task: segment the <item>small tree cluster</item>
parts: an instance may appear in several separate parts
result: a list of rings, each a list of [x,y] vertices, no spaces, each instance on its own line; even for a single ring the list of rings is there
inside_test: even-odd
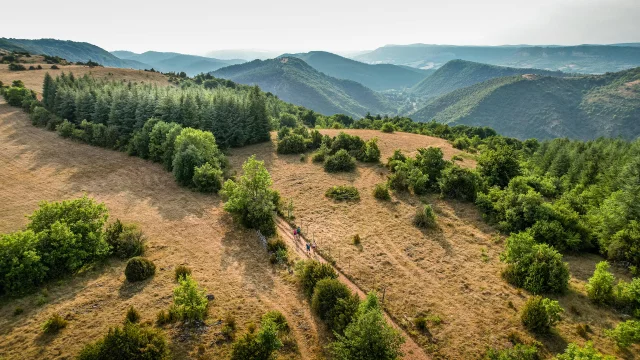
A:
[[[253,359],[258,360],[269,360],[273,358],[274,352],[282,347],[282,343],[278,337],[280,327],[274,320],[272,316],[263,317],[260,328],[257,333],[250,331],[236,341],[232,347],[231,360],[238,360]]]
[[[174,302],[172,310],[176,313],[181,320],[185,321],[202,320],[206,317],[208,304],[208,300],[204,290],[200,288],[195,280],[190,275],[186,274],[178,278],[179,286],[174,289]]]
[[[334,200],[339,201],[356,201],[360,199],[359,191],[355,187],[351,186],[334,186],[325,191],[325,196]]]
[[[164,335],[161,331],[129,322],[126,322],[122,328],[118,327],[110,328],[107,334],[101,339],[84,347],[78,356],[78,360],[97,360],[126,359],[165,360],[170,358],[170,351],[168,343]]]
[[[538,296],[532,296],[526,303],[521,314],[521,319],[524,326],[531,331],[538,333],[547,333],[560,319],[560,315],[563,311],[557,301],[552,300]]]

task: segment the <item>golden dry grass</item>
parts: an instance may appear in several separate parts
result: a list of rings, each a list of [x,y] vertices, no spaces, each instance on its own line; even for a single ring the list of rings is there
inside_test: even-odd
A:
[[[122,80],[155,84],[159,86],[170,86],[168,79],[165,75],[158,73],[150,72],[146,72],[142,70],[137,70],[103,67],[95,67],[91,68],[87,66],[75,65],[58,65],[59,69],[51,69],[51,64],[40,63],[42,70],[8,71],[8,64],[0,64],[0,79],[5,85],[9,85],[15,80],[22,80],[27,88],[35,91],[41,96],[44,77],[47,72],[54,77],[62,73],[68,73],[72,72],[76,77],[80,77],[86,74],[95,78],[121,81]],[[36,63],[30,65],[39,65]]]
[[[113,260],[77,276],[47,286],[49,302],[42,306],[35,305],[38,293],[15,300],[5,300],[0,305],[0,355],[8,359],[53,359],[74,357],[85,343],[96,340],[105,334],[109,327],[121,324],[127,308],[132,304],[141,312],[143,321],[154,321],[157,313],[170,305],[174,286],[173,269],[176,265],[185,264],[192,268],[196,280],[216,297],[209,310],[208,327],[204,333],[191,335],[177,326],[167,328],[175,357],[179,359],[198,357],[209,359],[224,358],[230,350],[230,344],[213,345],[221,326],[214,323],[229,313],[234,315],[239,326],[238,336],[243,333],[251,321],[257,323],[264,312],[274,309],[282,311],[290,323],[301,354],[289,354],[283,358],[318,358],[321,354],[325,329],[312,315],[299,290],[289,277],[273,270],[265,250],[259,245],[254,232],[240,230],[223,211],[218,197],[199,194],[179,187],[171,175],[159,165],[120,153],[65,140],[54,133],[32,127],[25,113],[0,101],[0,200],[0,234],[17,230],[27,223],[25,216],[33,211],[40,200],[57,201],[87,195],[107,205],[112,218],[139,224],[149,238],[147,256],[157,264],[158,272],[153,279],[137,285],[126,285],[123,273],[125,262]],[[39,326],[54,312],[70,318],[68,327],[55,336],[43,336]],[[19,306],[26,311],[21,315],[13,317],[13,310]],[[198,355],[199,344],[204,344],[205,354]]]

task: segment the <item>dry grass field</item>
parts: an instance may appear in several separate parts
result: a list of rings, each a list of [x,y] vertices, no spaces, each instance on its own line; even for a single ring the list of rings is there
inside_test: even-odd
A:
[[[326,331],[310,312],[309,306],[289,276],[274,270],[252,232],[240,230],[223,211],[221,198],[192,192],[175,184],[173,177],[158,165],[120,153],[65,140],[55,134],[31,126],[26,114],[1,102],[0,107],[0,223],[0,232],[14,231],[27,224],[24,215],[34,211],[39,200],[64,200],[85,194],[107,204],[112,217],[139,224],[151,240],[147,255],[160,269],[153,279],[136,286],[124,285],[123,262],[114,260],[48,287],[49,302],[39,307],[35,304],[38,294],[0,303],[0,355],[9,359],[36,358],[63,358],[75,355],[85,343],[96,339],[121,322],[127,307],[134,304],[146,320],[153,320],[158,311],[169,307],[173,286],[173,267],[184,263],[193,268],[196,280],[217,297],[209,311],[208,328],[201,334],[187,333],[178,326],[166,328],[177,358],[224,358],[230,348],[228,344],[216,345],[217,321],[230,312],[237,318],[240,334],[264,312],[274,308],[283,312],[292,326],[300,352],[287,354],[284,358],[323,359]],[[421,197],[393,194],[391,202],[380,202],[371,195],[374,185],[385,181],[388,171],[383,165],[359,163],[354,174],[327,174],[320,165],[296,155],[278,155],[272,142],[232,150],[228,157],[235,170],[252,154],[264,161],[282,197],[293,200],[297,223],[356,285],[365,290],[385,291],[384,307],[434,359],[480,359],[487,346],[506,348],[509,335],[515,333],[528,342],[537,341],[545,345],[545,357],[564,350],[568,342],[585,343],[576,331],[579,324],[588,324],[593,331],[587,335],[600,351],[630,360],[639,353],[637,346],[622,354],[602,332],[622,319],[618,313],[590,304],[583,288],[600,258],[594,255],[566,256],[572,275],[569,294],[557,298],[566,311],[553,336],[533,338],[521,326],[518,314],[529,294],[510,286],[500,276],[503,241],[490,226],[485,224],[473,204],[444,200],[435,195]],[[419,147],[439,146],[447,159],[462,153],[442,139],[403,133],[386,134],[368,130],[346,130],[365,139],[378,137],[383,161],[398,147],[410,155]],[[422,231],[411,225],[412,215],[423,201],[432,204],[438,216],[438,229]],[[55,337],[43,337],[39,327],[52,312],[71,315],[70,326]],[[326,198],[323,193],[332,185],[354,185],[362,196],[358,202],[338,203]],[[410,321],[419,314],[432,316],[427,332],[418,332]],[[42,87],[35,77],[16,76],[34,90]],[[130,79],[145,80],[136,77],[157,74],[123,70]],[[118,69],[85,69],[100,77]],[[0,80],[6,83],[11,74],[0,64]],[[466,155],[460,166],[475,167],[473,159]],[[26,313],[15,317],[11,314],[16,306],[24,307]],[[353,246],[351,238],[358,233],[362,240],[360,246]],[[336,135],[340,130],[322,130],[325,134]]]
[[[75,65],[58,65],[59,69],[51,69],[51,64],[41,63],[42,70],[8,71],[8,64],[0,64],[0,80],[6,85],[10,85],[13,80],[22,80],[27,88],[29,88],[41,95],[44,77],[47,72],[54,77],[62,73],[68,73],[72,72],[76,77],[80,77],[86,74],[99,79],[122,80],[155,84],[159,86],[167,86],[171,85],[168,81],[166,76],[162,74],[140,70],[123,69],[106,67],[95,67],[91,68],[87,66]],[[32,65],[39,65],[36,62]]]

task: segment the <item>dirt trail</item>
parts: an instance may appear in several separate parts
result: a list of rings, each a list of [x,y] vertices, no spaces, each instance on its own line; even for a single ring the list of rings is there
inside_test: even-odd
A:
[[[296,254],[303,258],[307,258],[316,260],[322,263],[330,264],[326,259],[316,252],[306,253],[305,244],[303,241],[296,241],[293,237],[293,228],[286,222],[282,218],[277,218],[277,228],[280,235],[288,244],[290,248],[295,250]],[[406,340],[402,347],[403,354],[405,359],[426,360],[431,359],[412,338],[409,334],[404,331],[385,311],[384,314],[387,321],[404,336]],[[333,266],[334,269],[338,275],[338,279],[346,285],[361,298],[365,297],[366,293],[359,287],[344,275],[340,270]]]

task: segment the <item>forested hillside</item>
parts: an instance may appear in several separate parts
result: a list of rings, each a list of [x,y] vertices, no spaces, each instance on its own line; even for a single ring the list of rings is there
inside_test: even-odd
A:
[[[161,52],[149,51],[139,54],[127,51],[113,51],[112,54],[122,59],[130,60],[134,60],[148,65],[148,68],[153,68],[156,70],[164,72],[185,72],[187,75],[192,76],[202,73],[213,71],[226,66],[242,63],[242,60],[222,60],[199,56],[168,52]]]
[[[601,136],[635,139],[640,133],[640,67],[630,70],[602,75],[596,75],[565,78],[531,75],[498,78],[457,90],[432,100],[424,107],[410,116],[417,121],[426,121],[435,120],[439,122],[480,126],[489,126],[504,135],[523,139],[533,137],[540,139],[567,137],[575,139],[594,139]]]
[[[566,75],[561,72],[527,68],[516,68],[497,66],[484,64],[462,60],[453,60],[448,62],[431,75],[420,82],[411,89],[412,94],[420,97],[431,98],[437,97],[458,89],[469,86],[495,78],[509,76],[528,74],[532,74],[552,76],[561,76]]]
[[[408,65],[419,68],[437,68],[451,60],[458,59],[503,66],[557,70],[565,72],[590,73],[602,73],[622,70],[640,66],[640,48],[635,46],[593,45],[563,46],[464,46],[442,45],[412,44],[414,45],[388,45],[355,57],[353,59],[369,63],[387,63],[399,65]]]
[[[384,98],[372,90],[354,81],[338,79],[326,75],[316,70],[300,59],[293,57],[283,57],[264,61],[258,60],[243,64],[235,65],[220,69],[212,73],[215,77],[220,77],[244,84],[256,84],[264,91],[271,92],[286,101],[309,108],[326,115],[341,113],[353,116],[362,116],[369,112],[376,113],[393,113],[394,111]]]
[[[413,86],[430,74],[433,70],[425,70],[388,64],[378,64],[372,65],[349,59],[343,57],[332,53],[321,51],[314,51],[306,53],[292,54],[290,55],[301,59],[314,68],[328,75],[336,78],[352,80],[372,89],[378,91],[393,89],[398,89],[409,88]]]
[[[105,50],[95,45],[89,43],[51,39],[38,39],[36,40],[0,38],[0,48],[4,48],[19,47],[33,54],[42,54],[52,56],[57,56],[72,62],[86,62],[90,60],[105,66],[139,69],[145,69],[146,65],[134,60],[124,60],[117,57]]]

